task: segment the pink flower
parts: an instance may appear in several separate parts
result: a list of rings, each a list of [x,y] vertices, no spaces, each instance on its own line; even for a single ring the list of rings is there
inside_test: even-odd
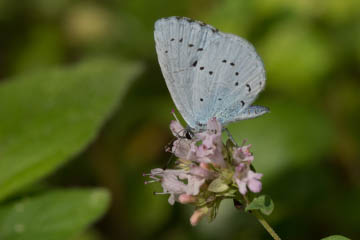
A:
[[[173,142],[173,147],[172,145],[171,152],[174,153],[178,158],[195,161],[196,157],[196,151],[197,149],[195,145],[196,142],[194,138],[194,140],[190,140],[183,137],[187,130],[182,126],[176,117],[175,113],[174,116],[177,119],[170,122],[170,128],[171,130],[173,135],[178,138],[178,139]]]
[[[207,130],[215,134],[217,134],[221,135],[222,131],[222,127],[219,121],[217,121],[216,117],[212,117],[214,118],[209,119],[207,125]]]
[[[190,219],[190,223],[195,227],[203,217],[208,214],[211,220],[215,218],[218,207],[217,201],[230,197],[236,197],[233,186],[237,185],[240,194],[245,195],[249,191],[256,193],[261,191],[262,185],[261,181],[262,175],[249,169],[254,158],[250,150],[251,145],[244,145],[240,147],[225,146],[222,141],[222,127],[215,117],[210,119],[206,125],[206,129],[199,132],[188,134],[187,130],[180,123],[173,112],[175,120],[171,122],[170,128],[176,140],[172,142],[172,146],[168,148],[178,159],[175,163],[174,169],[168,169],[164,170],[159,168],[151,170],[151,174],[143,174],[153,179],[144,183],[160,182],[164,191],[156,194],[169,194],[168,202],[172,205],[177,201],[183,204],[192,204],[197,207]]]
[[[196,134],[197,138],[202,141],[201,145],[197,148],[196,155],[199,162],[207,163],[211,163],[223,167],[227,167],[223,157],[222,152],[223,145],[221,136],[222,132],[222,128],[220,123],[215,118],[211,118],[207,124],[207,130],[203,132]]]
[[[189,160],[195,161],[196,159],[196,153],[197,149],[194,141],[186,139],[176,139],[178,140],[174,141],[173,146],[171,151],[179,158]]]
[[[195,165],[190,168],[190,173],[191,175],[206,179],[207,180],[215,178],[216,176],[215,172],[208,169],[204,167],[203,168],[203,163],[199,166]]]
[[[198,176],[193,176],[184,170],[175,170],[169,169],[165,170],[158,168],[151,170],[149,177],[153,179],[153,181],[149,181],[144,183],[149,183],[157,181],[160,181],[164,192],[156,194],[171,194],[168,200],[171,205],[173,205],[177,199],[179,195],[185,194],[190,195],[198,195],[200,190],[201,185],[205,182],[205,179],[197,177]],[[186,184],[184,180],[187,180],[187,184]]]
[[[234,147],[233,150],[233,159],[234,159],[236,164],[241,164],[239,163],[246,162],[251,163],[254,159],[253,155],[252,154],[249,149],[250,149],[251,145],[250,144],[245,146],[239,147]]]
[[[235,168],[235,172],[234,177],[239,189],[239,192],[244,195],[247,193],[247,188],[252,192],[257,193],[261,191],[262,185],[260,181],[262,174],[253,172],[254,171],[250,170],[250,164],[241,163]]]
[[[178,120],[172,120],[170,124],[170,129],[173,135],[176,137],[182,136],[182,134],[186,131],[185,129]]]
[[[185,194],[181,194],[178,198],[178,201],[183,204],[195,203],[197,200],[198,199],[194,196]]]
[[[208,208],[204,207],[196,210],[195,210],[190,219],[190,222],[192,226],[196,226],[200,221],[208,212]]]

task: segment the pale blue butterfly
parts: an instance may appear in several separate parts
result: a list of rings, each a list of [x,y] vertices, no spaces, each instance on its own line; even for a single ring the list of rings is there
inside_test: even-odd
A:
[[[251,44],[242,38],[231,34],[222,33],[215,28],[202,22],[183,17],[170,17],[157,20],[154,33],[156,49],[160,66],[170,93],[177,108],[192,131],[198,132],[204,129],[209,119],[215,116],[224,127],[229,123],[260,116],[268,112],[268,108],[260,106],[250,106],[265,86],[266,77],[263,62]]]

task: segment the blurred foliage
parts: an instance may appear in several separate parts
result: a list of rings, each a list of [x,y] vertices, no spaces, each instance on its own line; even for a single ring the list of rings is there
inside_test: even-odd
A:
[[[18,239],[42,239],[57,240],[70,239],[70,237],[77,234],[86,226],[104,212],[109,201],[109,193],[105,190],[98,189],[96,190],[73,190],[51,191],[42,195],[17,201],[5,206],[0,209],[0,235],[1,239],[9,239],[13,240]]]
[[[93,140],[103,122],[117,105],[119,97],[125,92],[132,75],[139,71],[138,66],[117,62],[99,60],[64,70],[42,71],[38,73],[29,74],[10,80],[0,86],[0,102],[8,102],[0,110],[1,119],[0,124],[0,151],[2,159],[0,163],[0,200],[25,185],[31,183],[48,173],[81,151],[89,142]],[[74,91],[79,93],[74,95]],[[103,79],[104,74],[107,78]]]
[[[340,235],[332,235],[334,236],[330,236],[322,239],[323,240],[347,240],[349,239],[345,237]]]
[[[13,193],[0,207],[0,213],[8,210],[12,203],[28,196],[35,199],[47,195],[46,190],[59,187],[104,186],[112,193],[112,204],[105,217],[91,229],[73,239],[220,239],[268,239],[267,234],[250,215],[236,211],[229,201],[221,205],[218,218],[211,224],[204,222],[194,229],[188,225],[192,207],[176,205],[170,208],[165,197],[151,195],[159,186],[143,185],[142,173],[156,167],[165,165],[170,156],[164,152],[164,146],[172,139],[168,126],[174,106],[166,87],[157,62],[153,37],[153,24],[159,18],[173,15],[190,17],[207,22],[223,31],[240,35],[253,43],[264,62],[267,73],[267,86],[255,104],[267,105],[272,112],[260,118],[232,124],[229,128],[237,141],[248,140],[253,146],[256,170],[263,173],[263,192],[271,195],[276,207],[268,220],[283,239],[320,239],[330,235],[340,234],[353,239],[360,239],[360,205],[360,81],[360,2],[356,0],[296,0],[292,1],[278,0],[204,0],[175,2],[163,0],[110,0],[106,1],[86,0],[37,0],[20,2],[5,0],[0,2],[0,27],[2,34],[0,41],[0,116],[0,194]],[[23,166],[37,173],[24,180],[13,178],[12,188],[4,187],[12,174],[24,170]],[[137,66],[130,63],[135,61],[142,62],[144,71],[131,85],[129,79],[142,72]],[[41,161],[49,166],[46,172],[32,164]],[[49,112],[45,109],[50,103],[59,107]],[[88,59],[114,59],[95,62]],[[69,121],[73,115],[77,116],[72,125]],[[68,212],[68,222],[75,221]],[[45,158],[43,154],[57,158]],[[12,145],[12,150],[3,150]],[[33,216],[42,213],[39,209]],[[43,179],[56,169],[55,173]]]

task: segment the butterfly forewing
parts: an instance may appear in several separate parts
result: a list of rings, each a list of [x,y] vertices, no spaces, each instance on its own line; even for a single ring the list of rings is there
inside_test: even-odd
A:
[[[207,47],[211,39],[213,39],[213,32],[211,28],[205,28],[201,26],[201,23],[184,18],[169,17],[171,18],[161,19],[155,23],[155,31],[154,33],[157,53],[162,72],[166,81],[167,86],[176,106],[189,126],[193,128],[195,127],[195,116],[197,113],[193,111],[192,95],[195,89],[193,89],[195,68],[197,65],[197,60],[203,53],[203,49]]]

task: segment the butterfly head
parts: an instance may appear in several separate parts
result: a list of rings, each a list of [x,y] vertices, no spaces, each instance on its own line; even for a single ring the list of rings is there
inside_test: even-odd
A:
[[[195,135],[192,128],[188,126],[185,128],[184,134],[183,136],[187,139],[192,140]]]

